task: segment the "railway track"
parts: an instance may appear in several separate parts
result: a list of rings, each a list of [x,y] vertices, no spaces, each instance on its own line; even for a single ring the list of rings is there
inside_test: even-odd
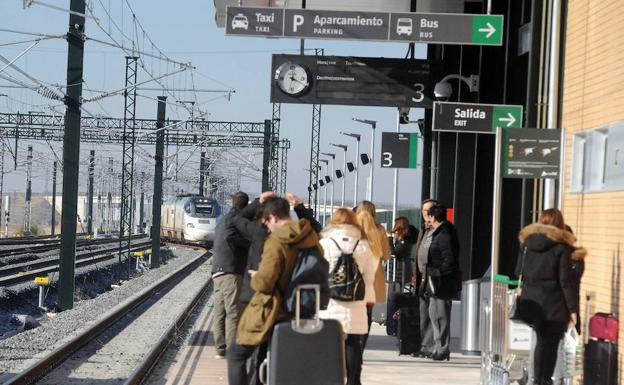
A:
[[[0,250],[0,258],[9,257],[30,253],[36,254],[55,250],[60,248],[60,239],[47,239],[42,245],[40,241],[21,248]],[[76,243],[76,247],[85,247],[102,244],[119,242],[118,238],[106,238],[102,239],[79,239]],[[130,236],[130,239],[139,239],[147,237],[147,235],[141,234]],[[127,236],[124,240],[128,240]]]
[[[90,378],[110,384],[139,384],[149,372],[201,298],[208,293],[210,282],[207,270],[197,268],[205,262],[208,251],[150,286],[134,297],[129,299],[107,312],[96,322],[5,383],[3,385],[38,384],[61,384],[68,385],[88,383]],[[124,357],[119,357],[119,352],[124,352]]]
[[[50,273],[58,271],[59,267],[59,258],[40,261],[32,261],[20,264],[10,265],[0,269],[0,287],[13,285],[26,282],[32,281],[35,277],[44,276]],[[118,246],[80,254],[76,255],[76,268],[99,263],[118,257]],[[133,252],[145,250],[151,248],[151,240],[137,243],[132,245],[131,251]]]
[[[60,234],[58,235],[48,235],[30,236],[14,237],[0,238],[0,246],[10,245],[33,244],[38,244],[58,242],[60,241]],[[86,235],[86,233],[79,233],[75,235],[79,238],[84,238]]]

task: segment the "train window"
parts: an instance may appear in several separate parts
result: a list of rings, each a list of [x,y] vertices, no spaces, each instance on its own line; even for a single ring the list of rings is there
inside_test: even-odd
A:
[[[201,214],[213,215],[214,208],[212,203],[203,203],[197,202],[196,204],[195,202],[195,207],[196,213]]]
[[[188,214],[192,213],[191,212],[191,207],[190,203],[187,203],[184,208],[185,212]]]

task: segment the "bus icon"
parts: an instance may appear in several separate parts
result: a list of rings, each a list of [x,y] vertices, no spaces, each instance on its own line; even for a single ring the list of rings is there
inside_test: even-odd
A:
[[[397,25],[396,32],[398,36],[404,35],[411,36],[413,32],[413,23],[411,18],[399,18],[397,21]]]

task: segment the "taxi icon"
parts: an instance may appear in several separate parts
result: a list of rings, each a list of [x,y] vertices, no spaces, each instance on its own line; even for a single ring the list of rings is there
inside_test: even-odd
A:
[[[247,30],[249,25],[248,20],[246,16],[240,13],[233,17],[231,25],[233,30],[240,29],[238,28],[242,29]]]

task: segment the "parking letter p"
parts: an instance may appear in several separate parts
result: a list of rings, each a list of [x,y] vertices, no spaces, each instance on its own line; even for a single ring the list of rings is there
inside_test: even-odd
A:
[[[293,27],[293,32],[297,32],[299,26],[303,25],[304,23],[304,17],[301,15],[294,14]]]

